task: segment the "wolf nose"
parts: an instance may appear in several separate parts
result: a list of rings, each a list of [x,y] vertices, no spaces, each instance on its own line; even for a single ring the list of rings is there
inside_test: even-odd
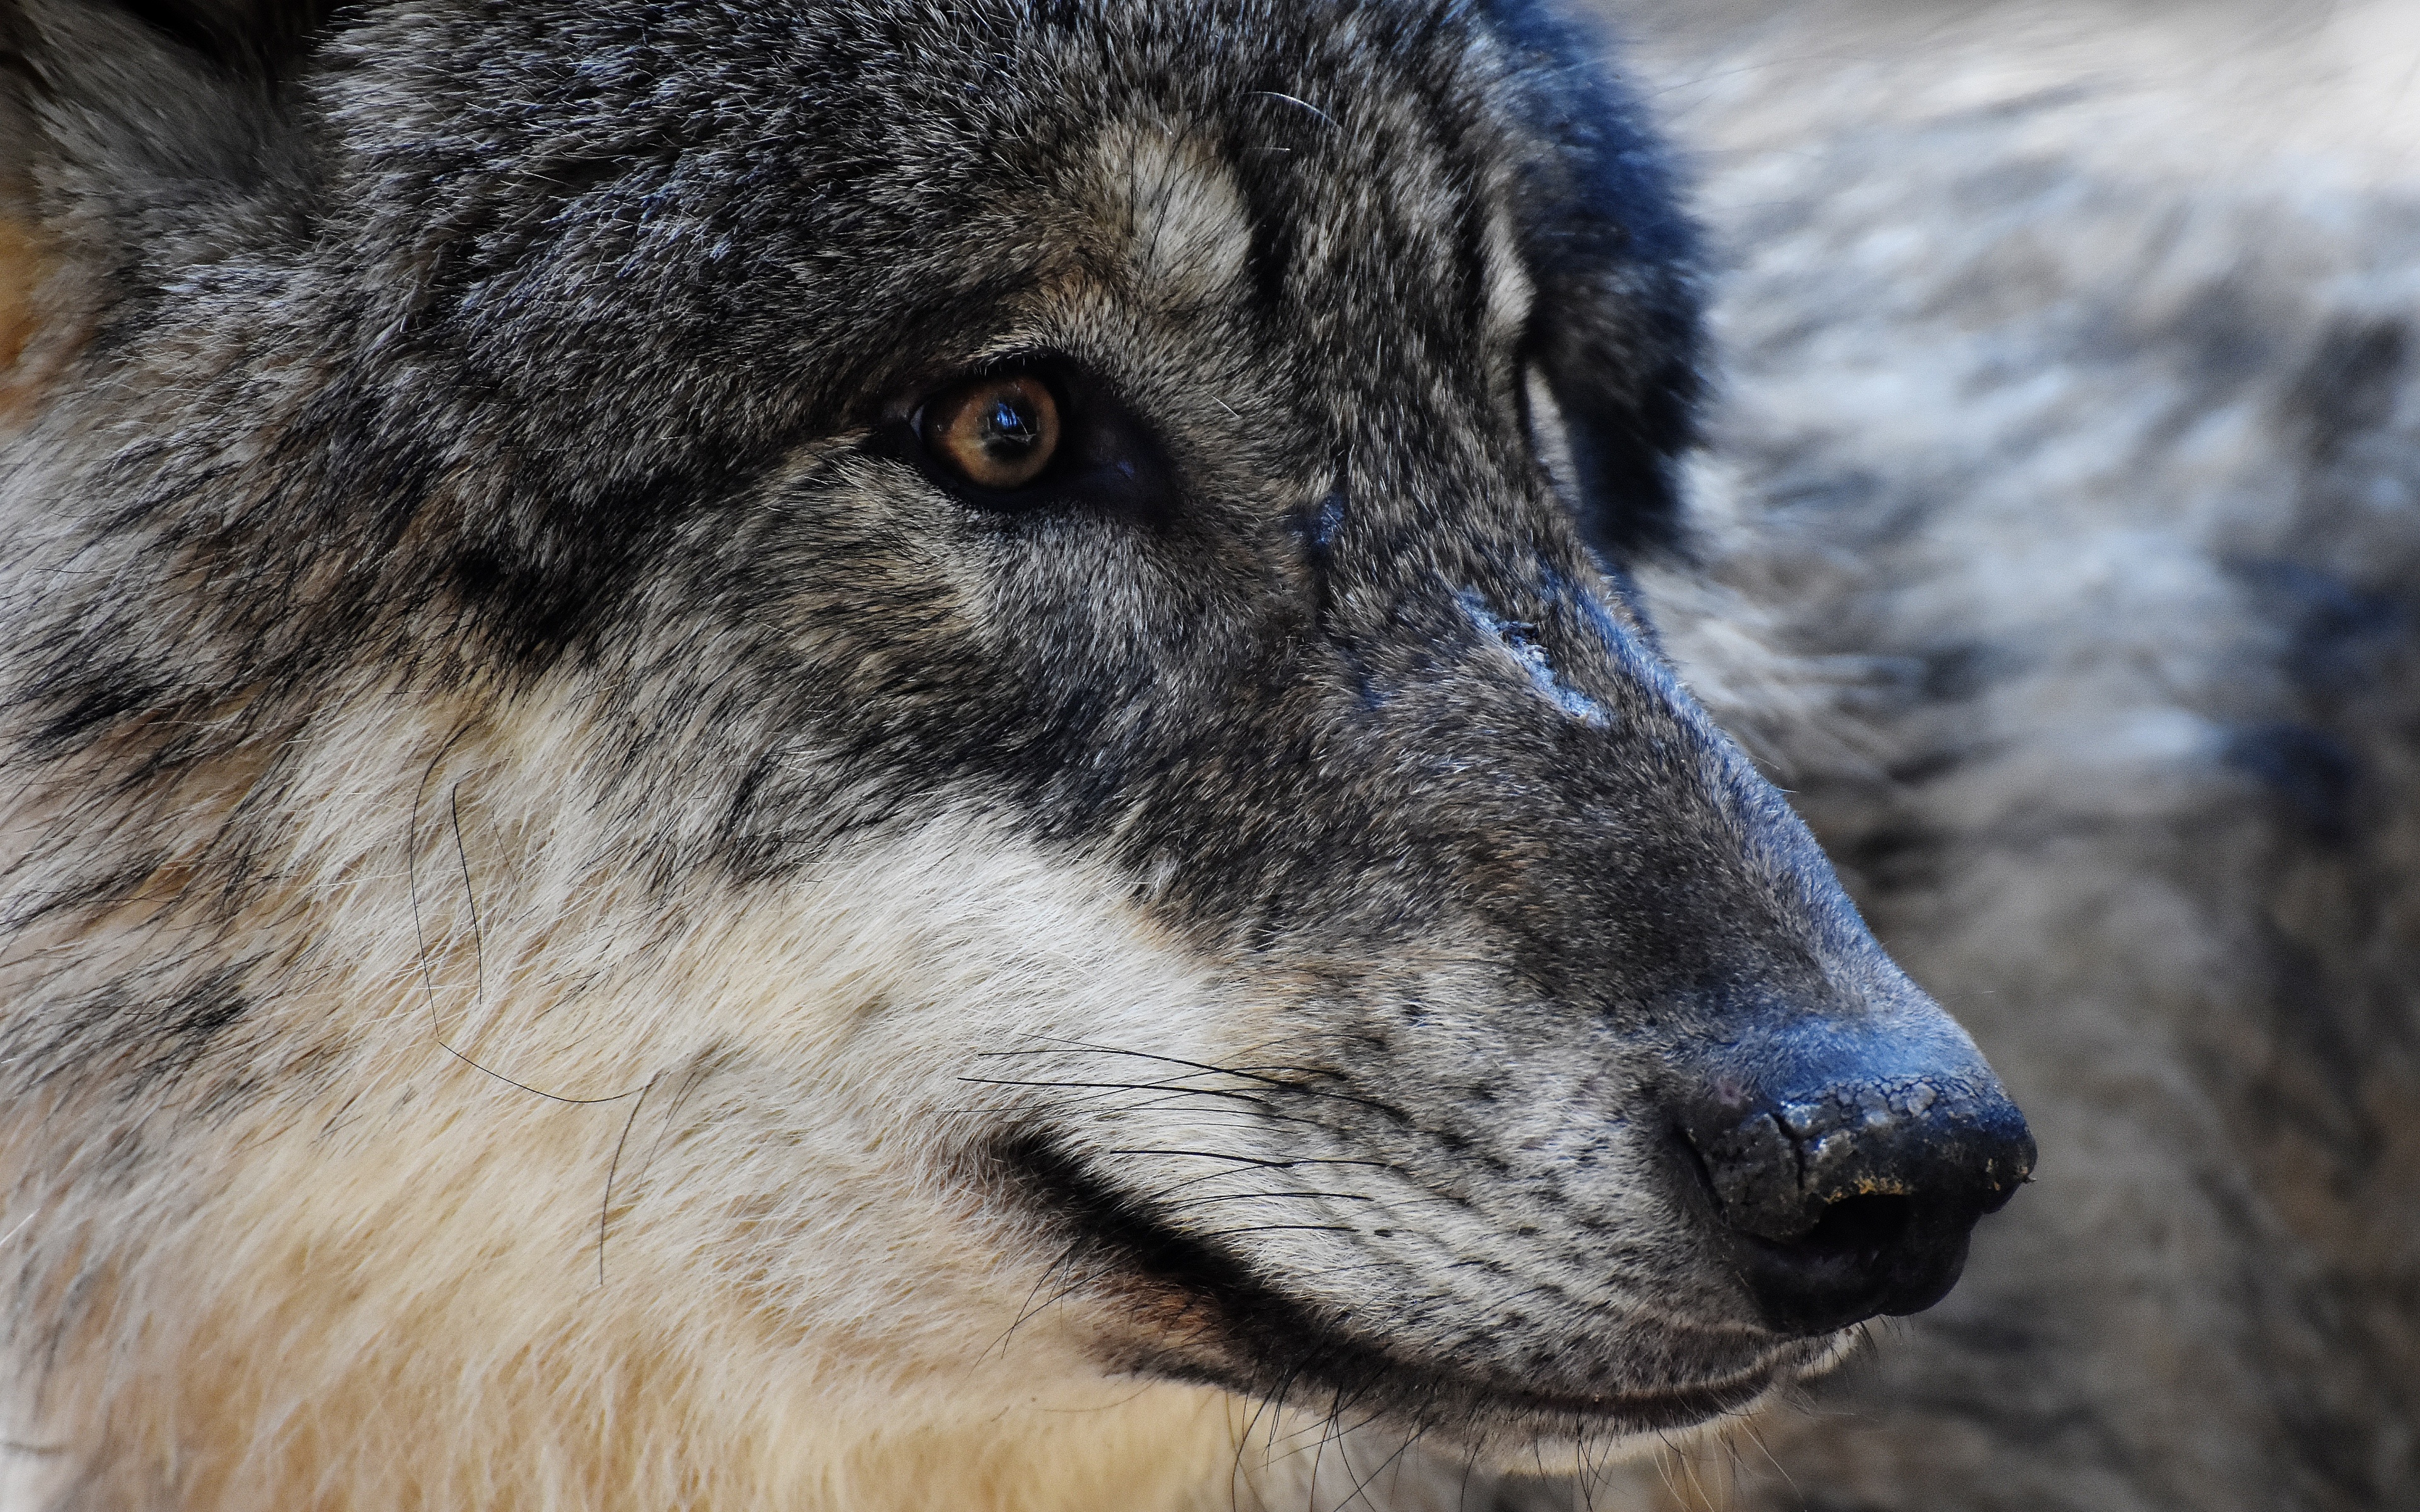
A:
[[[1852,1074],[1776,1096],[1749,1093],[1736,1078],[1719,1078],[1683,1122],[1732,1238],[1739,1269],[1769,1327],[1800,1336],[1828,1332],[1878,1314],[1916,1313],[1940,1300],[1960,1276],[1975,1223],[2005,1204],[2032,1170],[2037,1152],[2024,1120],[1987,1070],[1977,1060],[1955,1069]]]

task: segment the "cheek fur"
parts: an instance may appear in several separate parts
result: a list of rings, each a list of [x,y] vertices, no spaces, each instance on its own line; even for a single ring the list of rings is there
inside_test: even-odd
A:
[[[1242,1424],[1217,1392],[1110,1385],[1083,1350],[1079,1302],[1020,1321],[1056,1251],[946,1174],[1004,1092],[979,1081],[984,1048],[1110,1037],[1183,1057],[1229,1056],[1201,973],[1121,903],[1114,880],[962,812],[865,837],[798,878],[748,890],[700,878],[664,887],[620,861],[630,850],[569,783],[598,739],[592,709],[544,689],[500,716],[419,703],[427,722],[407,732],[382,697],[325,718],[287,778],[293,813],[351,817],[295,827],[232,935],[308,904],[316,928],[301,954],[256,959],[240,985],[249,1011],[141,1107],[61,1092],[47,1112],[85,1148],[153,1150],[60,1208],[30,1149],[0,1147],[24,1274],[37,1293],[89,1301],[44,1370],[29,1427],[73,1420],[132,1371],[154,1385],[116,1409],[116,1467],[137,1482],[178,1454],[192,1494],[270,1507],[310,1499],[296,1475],[390,1476],[411,1458],[408,1424],[442,1412],[487,1446],[439,1476],[510,1462],[573,1500],[682,1473],[706,1444],[717,1484],[741,1500],[855,1468],[880,1492],[892,1458],[961,1460],[970,1485],[1022,1477],[1037,1507],[1110,1462],[1121,1433],[1166,1443],[1169,1456],[1134,1504],[1170,1504],[1234,1454]],[[936,1447],[1002,1409],[1041,1412],[1022,1447]],[[1117,1407],[1110,1433],[1062,1431],[1051,1415]],[[256,1095],[242,1084],[272,1059],[291,1072]],[[140,1252],[94,1241],[135,1229],[154,1236]],[[306,1426],[349,1422],[341,1443]]]

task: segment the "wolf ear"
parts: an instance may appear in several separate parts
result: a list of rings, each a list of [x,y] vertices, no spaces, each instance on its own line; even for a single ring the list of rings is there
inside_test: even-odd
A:
[[[189,62],[201,64],[229,78],[274,79],[302,54],[333,8],[335,0],[0,0],[0,71],[15,76],[9,85],[39,87],[61,61],[61,43],[70,39],[107,48],[106,23],[113,16],[181,51]]]
[[[334,6],[334,0],[111,0],[114,6],[161,37],[178,45],[231,76],[274,79],[303,52]]]
[[[213,151],[240,140],[259,141],[282,83],[308,52],[334,0],[0,0],[0,214],[21,217],[46,213],[36,191],[62,170],[70,179],[118,171],[174,181],[209,171]]]
[[[167,280],[176,265],[244,239],[247,220],[258,224],[297,157],[277,101],[280,86],[308,49],[332,0],[0,0],[0,425],[23,410],[79,338],[118,299]]]
[[[1683,208],[1669,156],[1641,109],[1606,66],[1610,44],[1587,33],[1544,0],[1491,0],[1486,14],[1519,69],[1515,95],[1547,149],[1523,175],[1519,191],[1520,235],[1539,297],[1528,353],[1550,386],[1565,421],[1585,533],[1613,567],[1683,539],[1679,460],[1697,440],[1700,336],[1699,237]]]

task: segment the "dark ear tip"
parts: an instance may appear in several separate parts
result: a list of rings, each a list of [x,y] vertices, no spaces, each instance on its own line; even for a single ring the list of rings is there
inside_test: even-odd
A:
[[[112,5],[159,35],[236,76],[273,78],[308,49],[313,38],[334,8],[335,0],[107,0]]]

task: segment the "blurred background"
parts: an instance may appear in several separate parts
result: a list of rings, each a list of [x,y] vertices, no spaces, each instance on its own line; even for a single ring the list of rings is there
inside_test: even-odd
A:
[[[1699,485],[1708,582],[1672,572],[1659,586],[1694,680],[1797,795],[1886,944],[1973,1029],[2032,1119],[2043,1153],[2038,1181],[1979,1232],[1963,1285],[1785,1410],[1626,1473],[1592,1504],[1858,1512],[2420,1507],[2420,4],[1632,2],[1602,8],[1699,182],[1727,375]]]

